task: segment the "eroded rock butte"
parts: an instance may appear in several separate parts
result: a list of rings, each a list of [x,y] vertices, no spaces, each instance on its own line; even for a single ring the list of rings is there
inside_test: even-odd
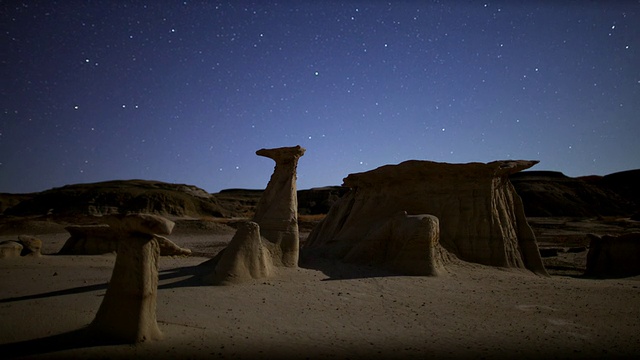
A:
[[[433,274],[448,258],[447,252],[464,261],[499,267],[524,268],[541,275],[547,275],[541,260],[534,234],[526,220],[521,200],[509,181],[509,175],[535,165],[538,161],[496,161],[488,163],[451,164],[427,161],[409,160],[396,165],[387,165],[367,172],[352,174],[345,178],[343,186],[352,189],[332,207],[327,216],[312,232],[302,250],[304,256],[320,256],[384,266],[408,274]],[[397,214],[405,212],[408,216],[433,215],[438,221],[429,220],[430,226],[415,226],[417,231],[410,235],[402,224],[411,224],[410,218],[400,221]],[[408,255],[393,261],[399,239],[412,250],[403,252]],[[439,241],[435,241],[433,228],[439,224]]]

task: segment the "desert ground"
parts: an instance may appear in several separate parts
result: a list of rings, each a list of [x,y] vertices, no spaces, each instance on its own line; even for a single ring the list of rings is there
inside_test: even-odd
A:
[[[157,317],[164,339],[134,345],[114,343],[93,337],[85,329],[95,316],[106,290],[116,255],[80,256],[55,255],[69,236],[61,227],[48,223],[31,222],[25,227],[5,231],[0,240],[12,239],[28,230],[43,241],[42,256],[0,259],[0,354],[5,358],[401,358],[623,358],[640,354],[640,276],[614,279],[592,279],[582,277],[586,256],[586,233],[612,233],[630,231],[639,224],[625,219],[531,218],[530,222],[536,233],[541,249],[551,249],[552,256],[542,257],[551,277],[543,277],[524,270],[505,269],[460,262],[448,265],[444,274],[435,277],[401,276],[373,268],[350,265],[319,259],[304,259],[299,268],[279,268],[277,276],[232,286],[204,286],[198,279],[206,269],[200,266],[224,247],[234,234],[234,228],[211,221],[178,221],[170,240],[193,251],[191,257],[161,257]],[[301,236],[303,242],[312,225],[303,223]]]

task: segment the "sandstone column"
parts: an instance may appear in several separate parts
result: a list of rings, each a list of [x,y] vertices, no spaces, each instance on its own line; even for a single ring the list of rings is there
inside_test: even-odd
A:
[[[305,154],[305,149],[299,146],[257,150],[256,154],[273,159],[276,163],[274,172],[257,206],[255,215],[252,221],[258,224],[260,228],[260,235],[272,244],[269,248],[272,252],[274,266],[296,267],[298,263],[299,251],[299,237],[297,217],[297,201],[296,172],[298,159]]]
[[[96,332],[110,338],[134,343],[161,338],[161,333],[156,322],[156,303],[158,279],[158,261],[160,250],[155,234],[169,235],[175,223],[158,216],[143,214],[121,216],[111,216],[103,218],[113,230],[114,236],[118,236],[118,245],[116,261],[106,294],[91,327]]]

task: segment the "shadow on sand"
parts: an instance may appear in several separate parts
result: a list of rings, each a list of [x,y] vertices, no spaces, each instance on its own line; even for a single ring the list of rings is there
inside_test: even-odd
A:
[[[208,274],[213,268],[209,260],[195,266],[181,267],[159,271],[159,282],[165,282],[177,278],[186,278],[182,280],[159,285],[157,289],[169,289],[173,288],[199,286],[203,285],[202,277]],[[107,291],[108,283],[97,284],[77,287],[35,294],[0,299],[0,304],[5,303],[40,299],[59,296],[78,294],[102,290]]]
[[[318,257],[304,256],[301,254],[299,265],[300,268],[319,271],[326,275],[329,278],[321,280],[324,281],[345,280],[354,279],[373,278],[386,277],[401,276],[401,274],[379,267],[368,265],[348,263],[338,260]]]
[[[89,328],[84,328],[41,338],[0,345],[0,352],[3,358],[15,358],[54,353],[69,350],[102,346],[123,345],[127,343],[110,340],[105,340],[100,336],[95,336]]]
[[[101,336],[96,336],[89,326],[80,329],[45,337],[0,345],[0,358],[17,358],[54,353],[69,350],[104,346],[125,345],[130,343],[114,340],[105,339]],[[202,277],[207,274],[211,267],[208,260],[204,263],[194,266],[164,270],[159,272],[159,281],[168,283],[159,285],[157,289],[167,289],[192,286],[199,286],[203,285]],[[96,291],[106,291],[109,283],[102,283],[59,290],[30,295],[0,299],[0,303],[7,303],[40,299],[52,297],[85,293]],[[178,281],[171,281],[171,279],[186,278]],[[104,296],[104,293],[98,295]]]
[[[84,293],[94,291],[102,290],[106,290],[108,285],[107,282],[103,284],[99,284],[83,286],[60,290],[53,291],[37,294],[14,297],[4,299],[0,299],[0,303],[8,303],[20,301],[40,299],[45,298],[59,296],[70,295]]]

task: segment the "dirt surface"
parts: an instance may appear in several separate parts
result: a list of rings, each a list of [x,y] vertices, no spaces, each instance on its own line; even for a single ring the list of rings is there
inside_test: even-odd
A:
[[[543,250],[558,248],[558,255],[543,258],[553,276],[541,277],[526,271],[495,268],[466,263],[450,265],[441,277],[400,276],[372,268],[347,265],[314,258],[297,269],[280,269],[275,277],[233,286],[203,286],[198,280],[206,268],[199,266],[220,251],[233,236],[236,219],[213,221],[178,220],[175,231],[169,238],[180,246],[192,249],[194,257],[161,257],[157,315],[164,340],[133,345],[113,343],[91,337],[83,330],[93,319],[106,290],[115,259],[113,254],[97,256],[54,256],[69,236],[42,224],[33,231],[43,242],[43,256],[39,258],[0,259],[0,352],[4,357],[23,356],[30,358],[356,358],[398,358],[431,356],[453,358],[542,358],[591,358],[631,356],[640,352],[640,277],[606,280],[579,278],[584,263],[586,240],[584,233],[615,233],[633,231],[639,224],[623,219],[530,218]],[[0,241],[16,236],[3,234]],[[303,241],[309,233],[305,231],[300,234]]]

